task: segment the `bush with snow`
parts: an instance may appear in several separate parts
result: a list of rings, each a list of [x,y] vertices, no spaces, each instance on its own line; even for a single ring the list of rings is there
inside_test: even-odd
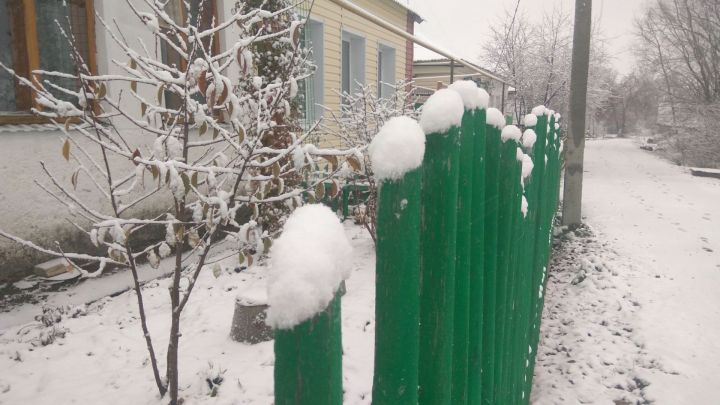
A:
[[[367,148],[386,123],[395,117],[417,118],[418,114],[414,106],[417,100],[412,82],[398,81],[391,87],[395,90],[389,95],[380,96],[375,93],[374,86],[358,84],[357,90],[351,93],[345,92],[338,94],[342,101],[339,115],[326,108],[326,117],[320,124],[318,135],[319,141],[330,143],[339,139],[343,147],[363,151]],[[375,229],[377,192],[377,182],[372,163],[368,154],[348,157],[343,164],[344,184],[364,185],[368,190],[366,200],[354,208],[354,215],[356,223],[363,225],[375,241]]]
[[[17,80],[30,88],[41,108],[32,112],[52,121],[66,136],[60,153],[73,167],[69,183],[43,165],[48,182],[38,184],[68,209],[68,220],[106,255],[67,252],[60,246],[45,248],[1,231],[0,236],[65,260],[87,277],[99,276],[107,266],[128,270],[134,282],[141,324],[156,384],[161,397],[168,391],[170,404],[178,404],[178,355],[181,315],[213,248],[222,243],[242,263],[249,264],[267,249],[285,214],[302,203],[302,197],[324,192],[323,183],[338,171],[338,156],[359,154],[354,150],[321,149],[305,143],[310,133],[299,128],[295,103],[299,82],[313,72],[300,41],[303,20],[293,12],[292,4],[285,0],[239,2],[223,22],[202,11],[211,2],[199,1],[197,17],[176,21],[165,8],[165,2],[142,0],[143,12],[130,0],[126,1],[130,11],[152,32],[155,44],[125,41],[128,36],[119,27],[98,17],[98,25],[125,55],[125,59],[112,61],[121,73],[92,75],[72,36],[68,36],[76,66],[75,72],[41,72],[39,81],[15,76]],[[153,268],[172,255],[170,295],[171,309],[166,371],[162,374],[146,320],[137,263],[147,260]],[[100,204],[82,199],[73,191],[77,187],[94,188],[105,200]],[[141,247],[138,242],[148,229],[164,230],[165,239]],[[214,52],[213,44],[221,34],[234,39],[229,48]],[[167,63],[160,50],[175,53],[181,64]],[[318,174],[320,157],[330,163],[330,170]],[[232,70],[239,70],[239,78],[229,76]],[[143,215],[160,210],[160,215]]]

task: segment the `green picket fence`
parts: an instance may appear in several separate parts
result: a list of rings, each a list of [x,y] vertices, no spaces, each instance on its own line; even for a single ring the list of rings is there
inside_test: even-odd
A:
[[[505,119],[497,109],[466,108],[461,123],[440,133],[427,134],[423,165],[404,174],[403,178],[381,180],[378,198],[377,231],[375,361],[372,404],[379,405],[432,405],[529,404],[551,244],[552,223],[558,203],[562,154],[556,116],[542,108],[535,109],[536,123],[520,137],[520,128],[505,125]],[[339,295],[325,312],[291,330],[276,335],[275,404],[330,405],[342,404]]]

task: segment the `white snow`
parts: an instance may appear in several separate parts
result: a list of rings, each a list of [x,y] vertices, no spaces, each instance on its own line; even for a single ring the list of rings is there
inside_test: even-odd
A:
[[[522,178],[525,179],[529,178],[532,172],[534,165],[532,159],[529,155],[523,153],[522,160],[522,167],[521,171],[522,175]]]
[[[537,135],[535,131],[533,129],[529,128],[523,132],[522,137],[522,144],[525,148],[529,150],[533,148],[535,143],[537,139]]]
[[[501,134],[501,138],[503,142],[507,142],[509,140],[513,140],[519,142],[522,134],[521,130],[517,126],[513,125],[508,125],[503,128]]]
[[[60,404],[151,405],[162,403],[155,388],[137,312],[136,297],[132,291],[101,299],[89,305],[83,305],[89,297],[100,297],[123,290],[105,289],[109,282],[118,288],[120,281],[132,282],[126,271],[87,281],[64,293],[50,293],[57,298],[46,302],[55,306],[68,305],[80,315],[64,317],[59,326],[67,331],[65,337],[50,345],[35,347],[28,341],[47,329],[32,321],[32,317],[42,312],[41,304],[27,304],[9,313],[0,313],[0,393],[0,404],[56,405]],[[262,263],[240,271],[235,255],[218,262],[221,270],[217,279],[212,273],[210,264],[200,275],[192,296],[181,318],[180,394],[187,405],[273,404],[273,341],[252,345],[231,341],[229,334],[236,298],[262,300],[268,270]],[[353,244],[353,254],[346,258],[346,266],[353,274],[346,282],[347,292],[342,299],[344,403],[350,405],[370,405],[372,384],[374,328],[374,269],[375,259],[373,243],[363,227],[348,224],[344,227]],[[169,318],[170,301],[167,291],[170,279],[151,280],[169,269],[174,259],[163,260],[157,271],[144,264],[140,266],[149,326],[163,375]],[[216,397],[210,397],[206,377],[220,369],[226,369]],[[219,247],[210,261],[216,261],[226,257],[229,251]],[[17,334],[27,328],[31,332]],[[156,274],[148,279],[149,272]]]
[[[493,108],[488,108],[486,115],[486,123],[499,129],[503,129],[506,124],[505,118],[500,110]]]
[[[426,134],[438,133],[442,133],[454,126],[460,126],[464,110],[463,100],[457,92],[447,89],[440,89],[433,94],[426,102],[423,106],[420,118],[420,125]]]
[[[534,107],[531,112],[534,115],[538,117],[544,115],[546,112],[546,108],[544,105],[540,105],[535,107]]]
[[[268,304],[267,323],[275,328],[290,329],[326,309],[343,280],[349,276],[350,269],[346,262],[352,251],[342,225],[333,211],[318,203],[301,207],[294,211],[285,223],[282,234],[271,247],[268,287]]]
[[[525,195],[522,195],[521,206],[521,213],[522,213],[524,218],[528,217],[527,216],[528,210],[528,202]],[[529,347],[530,350],[533,350],[531,349],[533,348]]]
[[[472,110],[478,108],[482,102],[481,96],[476,83],[470,80],[459,80],[449,85],[448,89],[455,91],[461,96],[464,106],[466,110]]]
[[[485,89],[481,88],[478,88],[478,93],[479,103],[478,107],[483,109],[487,109],[489,106],[489,100],[490,98],[488,93]]]
[[[528,114],[523,118],[523,122],[526,127],[534,127],[537,123],[537,116],[534,114]]]
[[[401,179],[405,173],[419,167],[422,163],[425,150],[425,134],[419,124],[410,117],[395,117],[386,122],[370,144],[369,150],[373,172],[378,181]]]
[[[684,169],[642,150],[630,139],[609,139],[586,142],[583,190],[583,214],[597,236],[592,239],[579,232],[571,234],[570,246],[554,255],[558,261],[567,261],[566,271],[558,272],[551,266],[549,270],[547,301],[535,382],[534,403],[540,405],[561,403],[651,403],[660,405],[717,403],[717,377],[720,373],[720,299],[716,286],[720,285],[720,219],[717,208],[720,197],[720,183],[715,179],[693,177]],[[586,279],[574,285],[569,282],[581,271]]]

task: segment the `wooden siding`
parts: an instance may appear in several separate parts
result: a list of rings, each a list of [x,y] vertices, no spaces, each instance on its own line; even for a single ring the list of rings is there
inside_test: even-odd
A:
[[[373,84],[377,82],[377,69],[378,65],[377,56],[379,44],[395,48],[395,79],[399,80],[405,77],[406,53],[406,40],[327,0],[316,0],[311,13],[311,18],[323,24],[324,31],[324,91],[323,104],[334,111],[339,111],[340,98],[335,92],[341,88],[341,40],[343,30],[365,38],[365,78],[366,84]],[[398,27],[406,28],[408,11],[400,5],[390,0],[355,0],[355,4]]]

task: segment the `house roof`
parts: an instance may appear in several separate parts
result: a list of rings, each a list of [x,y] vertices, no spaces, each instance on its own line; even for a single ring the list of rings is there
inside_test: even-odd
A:
[[[446,58],[432,58],[430,59],[414,60],[413,63],[414,66],[450,66],[450,59]],[[480,66],[475,63],[465,60],[467,62],[486,74],[489,77],[493,78],[497,80],[506,83],[510,83],[507,79],[488,69],[484,68]],[[457,65],[459,67],[463,65]]]
[[[412,15],[416,22],[420,23],[424,21],[425,20],[418,12],[413,9],[407,4],[404,3],[403,0],[392,0],[390,1],[399,5],[405,9]]]

